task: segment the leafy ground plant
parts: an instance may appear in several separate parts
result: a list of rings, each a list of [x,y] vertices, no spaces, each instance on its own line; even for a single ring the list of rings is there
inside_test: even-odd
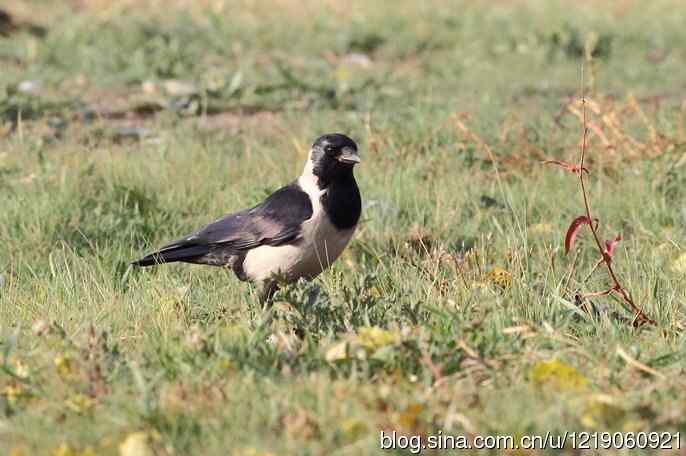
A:
[[[583,131],[578,164],[576,165],[558,160],[547,160],[542,163],[556,165],[578,176],[585,214],[577,217],[572,221],[566,232],[564,244],[566,254],[573,248],[578,232],[582,227],[587,226],[591,233],[600,258],[594,265],[584,281],[587,281],[599,266],[603,265],[612,284],[610,288],[604,290],[575,295],[575,302],[585,310],[590,312],[584,301],[590,298],[615,294],[619,296],[624,304],[633,314],[631,322],[634,327],[639,327],[647,323],[655,326],[655,321],[649,318],[634,302],[630,294],[622,285],[612,265],[613,254],[616,246],[622,239],[621,234],[617,234],[614,238],[602,241],[598,229],[600,221],[592,216],[590,199],[585,181],[585,175],[589,172],[586,166],[586,157],[588,149],[587,141],[589,130],[587,119],[586,94],[584,73],[582,64],[582,85],[581,106],[583,118],[582,123]],[[586,52],[589,62],[591,53]]]

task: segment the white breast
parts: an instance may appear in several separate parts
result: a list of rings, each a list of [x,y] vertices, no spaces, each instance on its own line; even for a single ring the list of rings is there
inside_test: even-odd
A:
[[[340,255],[354,234],[355,228],[340,230],[336,229],[330,221],[323,208],[320,199],[323,193],[316,184],[316,177],[312,175],[310,170],[307,166],[298,182],[300,186],[310,197],[313,207],[312,217],[303,224],[300,240],[296,245],[272,246],[262,246],[249,251],[246,256],[243,265],[243,270],[249,279],[255,281],[262,281],[281,273],[288,281],[294,281],[301,277],[311,279],[315,277],[332,264]]]

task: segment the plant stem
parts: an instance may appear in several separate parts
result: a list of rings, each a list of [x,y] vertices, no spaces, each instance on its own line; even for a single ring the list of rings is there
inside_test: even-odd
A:
[[[645,314],[633,301],[627,292],[620,283],[612,267],[610,256],[606,254],[597,232],[597,227],[592,223],[588,223],[596,245],[602,256],[602,260],[606,267],[608,274],[614,285],[610,291],[620,293],[623,300],[632,310],[634,314],[633,326],[639,326],[648,323],[655,325],[656,323]],[[584,70],[584,63],[582,63],[582,80],[581,95],[583,122],[583,135],[581,147],[578,175],[580,182],[586,216],[591,220],[593,219],[583,173],[587,148],[588,133],[585,89]]]

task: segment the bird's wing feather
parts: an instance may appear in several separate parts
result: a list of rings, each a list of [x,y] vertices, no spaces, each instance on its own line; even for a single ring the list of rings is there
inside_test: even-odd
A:
[[[260,204],[252,208],[229,214],[188,236],[177,240],[164,247],[161,251],[192,245],[219,246],[239,251],[251,249],[263,245],[280,245],[294,240],[300,233],[302,223],[312,216],[312,204],[307,194],[295,182],[276,191]]]

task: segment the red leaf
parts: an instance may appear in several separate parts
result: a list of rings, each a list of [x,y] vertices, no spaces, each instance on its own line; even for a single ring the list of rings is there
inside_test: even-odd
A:
[[[591,225],[591,220],[586,216],[580,216],[575,218],[568,228],[565,239],[565,253],[569,252],[573,246],[576,236],[579,230],[582,226],[586,224]]]
[[[614,250],[616,246],[622,239],[622,238],[621,234],[617,234],[615,238],[610,240],[606,240],[604,241],[605,245],[604,255],[605,255],[610,258],[612,257]]]
[[[546,164],[553,164],[559,166],[568,171],[575,173],[579,173],[579,166],[564,161],[558,160],[546,160],[541,163]],[[585,167],[581,169],[585,172],[588,173],[588,171]]]

